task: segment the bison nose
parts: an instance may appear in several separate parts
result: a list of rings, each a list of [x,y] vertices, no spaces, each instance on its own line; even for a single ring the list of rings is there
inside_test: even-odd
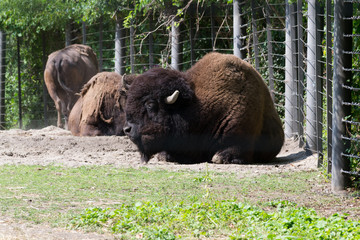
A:
[[[127,135],[129,135],[131,132],[131,128],[132,130],[131,126],[125,126],[123,129],[124,133]]]
[[[130,123],[126,122],[124,127],[123,128],[124,133],[128,136],[131,136],[132,130],[132,125]]]

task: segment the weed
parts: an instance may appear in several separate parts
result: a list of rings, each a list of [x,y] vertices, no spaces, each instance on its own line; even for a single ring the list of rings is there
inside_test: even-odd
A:
[[[206,167],[205,174],[202,176],[194,178],[194,182],[203,183],[205,183],[204,187],[205,191],[204,195],[202,196],[205,198],[209,198],[210,196],[210,183],[213,181],[210,175],[210,173],[208,169],[208,165],[206,162]]]

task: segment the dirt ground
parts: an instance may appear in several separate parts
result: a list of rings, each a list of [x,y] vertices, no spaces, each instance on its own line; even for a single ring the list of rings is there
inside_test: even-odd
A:
[[[137,168],[143,166],[140,162],[140,156],[135,146],[127,137],[106,136],[100,137],[75,137],[68,131],[52,126],[37,130],[27,130],[27,131],[16,129],[4,131],[0,131],[0,165],[5,164],[54,165],[59,165],[71,167],[75,167],[85,165],[111,165],[117,167],[123,166]],[[199,171],[204,171],[207,167],[210,171],[233,172],[242,176],[260,175],[266,173],[274,173],[290,171],[303,171],[317,169],[317,157],[314,155],[307,155],[305,151],[298,147],[298,142],[290,139],[285,142],[284,146],[275,163],[258,165],[233,165],[205,164],[182,165],[160,161],[156,156],[147,164],[147,168],[166,169],[172,171],[188,169]],[[24,222],[20,222],[0,215],[0,239],[113,239],[115,236],[101,235],[61,229],[56,229],[41,225],[32,225]]]
[[[143,166],[140,162],[140,156],[135,145],[126,137],[112,136],[88,137],[73,137],[69,131],[51,126],[42,129],[32,130],[24,130],[16,129],[4,131],[0,131],[0,165],[5,164],[53,165],[59,165],[73,167],[88,165],[112,165],[118,167],[123,166],[137,168]],[[298,147],[298,142],[289,139],[285,143],[281,152],[278,156],[275,163],[258,165],[233,165],[207,164],[208,168],[209,170],[218,171],[234,172],[240,174],[258,174],[271,172],[292,171],[296,171],[316,169],[317,161],[315,155],[308,156],[304,150]],[[146,166],[149,168],[160,168],[174,171],[188,169],[201,171],[205,169],[206,164],[197,164],[183,165],[161,161],[155,155]]]

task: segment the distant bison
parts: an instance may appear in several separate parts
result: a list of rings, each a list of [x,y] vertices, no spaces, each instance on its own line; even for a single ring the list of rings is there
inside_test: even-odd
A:
[[[83,89],[81,90],[80,97],[74,106],[70,113],[69,120],[69,130],[76,136],[90,136],[113,135],[124,135],[123,128],[125,121],[125,114],[124,110],[126,98],[125,89],[123,85],[126,77],[126,83],[129,84],[134,75],[130,75],[125,77],[113,72],[101,72],[92,77],[88,83],[84,85]]]
[[[63,127],[61,119],[61,114],[64,115],[65,121],[65,128],[67,128],[67,122],[70,111],[78,98],[77,93],[79,93],[84,84],[89,81],[91,77],[95,75],[99,70],[96,56],[92,49],[88,46],[78,44],[74,44],[53,53],[49,55],[44,74],[44,80],[51,98],[54,100],[58,115],[57,124],[58,127]]]
[[[216,53],[208,54],[185,73],[173,70],[159,69],[152,69],[134,79],[127,93],[126,115],[127,121],[123,130],[137,146],[141,154],[141,162],[148,162],[152,155],[164,151],[168,161],[175,161],[181,163],[211,162],[218,163],[234,163],[238,164],[271,161],[279,152],[284,142],[284,135],[280,119],[275,109],[268,89],[258,72],[248,63],[234,56]]]

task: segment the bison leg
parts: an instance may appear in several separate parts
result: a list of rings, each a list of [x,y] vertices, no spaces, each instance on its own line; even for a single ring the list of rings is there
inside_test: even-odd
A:
[[[175,162],[184,164],[189,163],[195,163],[192,161],[185,161],[188,160],[188,156],[187,158],[186,156],[173,153],[169,153],[164,151],[165,152],[160,152],[157,156],[157,157],[159,161],[170,162]]]
[[[97,128],[99,127],[90,124],[86,124],[82,123],[80,129],[80,134],[78,135],[83,136],[99,136],[103,135],[101,131]]]
[[[141,153],[141,163],[143,164],[147,164],[151,157],[152,156],[144,153]]]
[[[61,106],[62,114],[64,118],[64,126],[62,123],[61,127],[62,127],[67,130],[68,130],[68,122],[69,110],[68,112],[67,108],[63,102],[62,102]],[[61,119],[60,120],[61,122]]]
[[[62,128],[63,128],[61,117],[61,113],[58,109],[57,112],[57,127]]]
[[[215,153],[211,160],[213,163],[222,164],[246,164],[253,163],[253,151],[249,149],[244,150],[244,146],[241,147],[237,146],[234,146],[223,149]]]
[[[72,106],[70,106],[71,102],[76,102],[75,100],[71,99],[66,105],[66,106],[63,106],[64,123],[64,129],[68,130],[68,120],[71,110]],[[65,103],[63,104],[65,105]]]
[[[55,102],[55,106],[57,110],[57,127],[62,128],[63,128],[62,119],[61,121],[62,108],[62,104],[60,99],[58,99],[53,102]]]
[[[68,116],[64,116],[64,128],[65,130],[69,130],[68,125]]]
[[[64,113],[64,129],[68,130],[68,120],[69,116],[68,118],[69,112],[65,112],[67,113]]]

